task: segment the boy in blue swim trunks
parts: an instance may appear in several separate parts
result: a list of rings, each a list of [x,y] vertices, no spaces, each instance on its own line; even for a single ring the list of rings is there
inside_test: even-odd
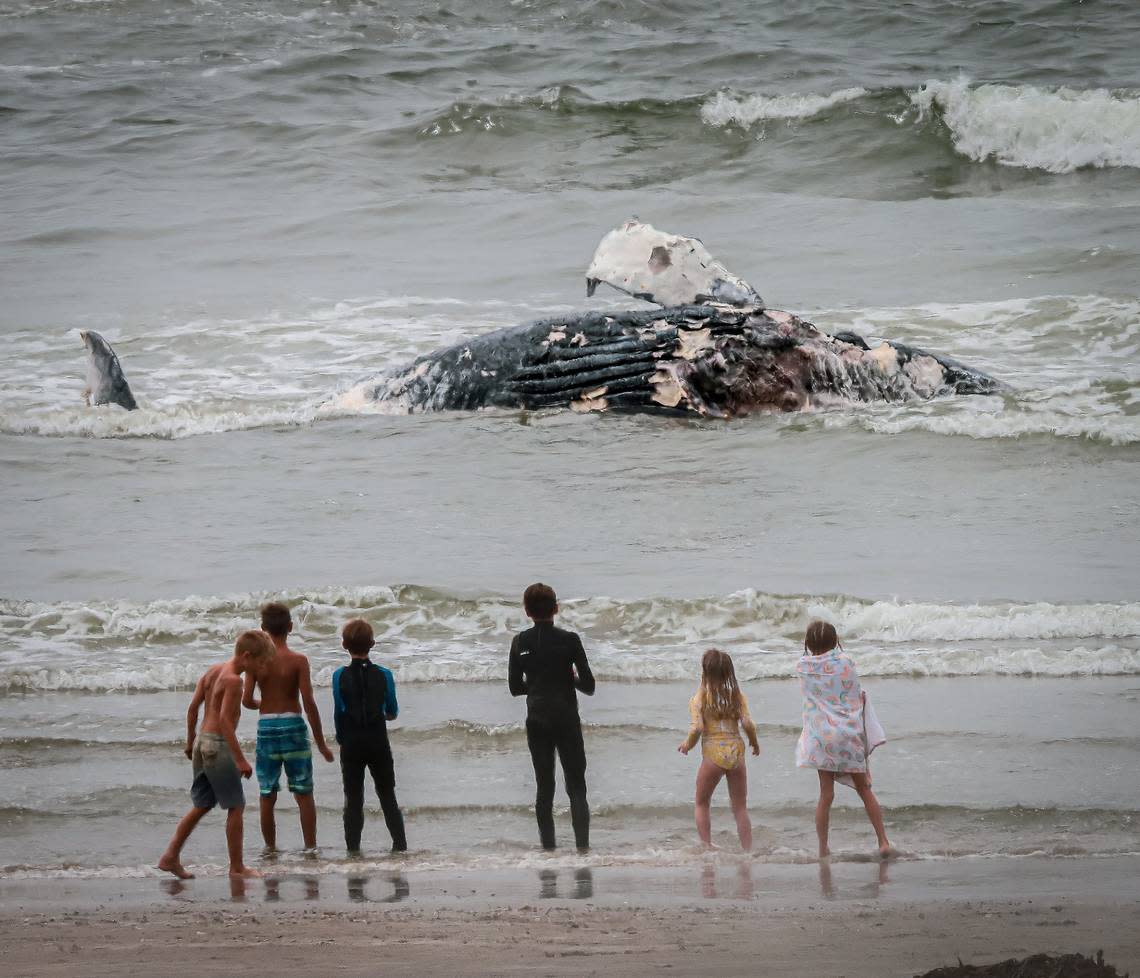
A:
[[[270,602],[261,607],[261,625],[277,649],[273,662],[256,676],[247,675],[242,702],[247,708],[260,710],[257,735],[256,770],[260,793],[260,826],[266,849],[276,850],[275,805],[280,786],[280,773],[284,767],[288,788],[297,801],[305,849],[316,848],[316,811],[313,795],[312,753],[302,707],[311,727],[313,740],[326,761],[333,761],[333,754],[325,742],[319,711],[313,696],[308,658],[287,648],[287,638],[293,627],[289,608],[280,602]],[[254,695],[260,690],[260,700]]]
[[[275,651],[271,639],[262,631],[247,631],[238,636],[232,659],[207,670],[198,682],[187,713],[187,738],[185,754],[193,763],[192,807],[179,823],[169,845],[157,864],[158,868],[182,879],[193,878],[181,863],[181,851],[191,833],[208,811],[217,805],[227,812],[226,831],[230,876],[236,878],[258,876],[257,871],[245,867],[243,859],[243,818],[245,801],[242,779],[250,777],[252,770],[243,754],[236,736],[236,729],[240,718],[243,683],[242,674],[250,675],[265,668],[274,658]],[[201,732],[197,728],[199,713],[204,705],[205,711]]]

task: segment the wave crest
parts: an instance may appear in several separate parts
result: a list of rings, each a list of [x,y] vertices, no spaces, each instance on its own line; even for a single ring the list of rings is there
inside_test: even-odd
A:
[[[932,80],[909,97],[922,116],[938,115],[950,130],[956,151],[977,163],[992,158],[1002,165],[1064,174],[1083,168],[1140,167],[1140,92],[1135,90],[1077,89],[1062,87],[1050,90],[1029,85],[972,85],[963,78],[951,82]]]
[[[776,595],[747,590],[720,597],[623,600],[601,597],[563,601],[563,623],[584,634],[595,671],[602,679],[636,682],[692,680],[696,651],[713,643],[730,647],[742,679],[788,678],[808,621],[821,616],[833,621],[856,654],[863,674],[884,676],[1031,675],[1140,675],[1140,602],[1067,604],[1000,602],[970,605],[864,599],[845,595]],[[217,660],[238,632],[256,623],[258,607],[270,595],[257,593],[136,603],[128,601],[38,603],[0,599],[0,642],[9,650],[0,664],[0,691],[49,690],[160,690],[190,687],[207,663]],[[313,657],[315,682],[326,686],[340,660],[336,632],[345,619],[362,615],[373,623],[384,658],[402,682],[503,681],[510,635],[526,623],[515,601],[495,594],[464,596],[430,588],[401,585],[389,587],[331,588],[274,595],[292,605],[297,646]],[[513,736],[513,730],[451,730],[449,734],[486,739]],[[57,652],[63,641],[83,651],[61,666]]]
[[[715,128],[736,125],[746,129],[757,122],[771,120],[794,120],[811,118],[841,104],[859,99],[869,94],[865,88],[852,87],[824,95],[805,95],[797,94],[736,96],[727,91],[719,91],[700,106],[701,121]]]

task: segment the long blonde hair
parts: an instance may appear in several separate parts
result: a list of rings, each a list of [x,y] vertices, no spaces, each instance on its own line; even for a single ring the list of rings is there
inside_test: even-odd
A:
[[[712,718],[721,719],[739,719],[742,713],[741,692],[736,678],[732,659],[728,654],[716,649],[708,649],[702,659],[701,702],[702,713]]]

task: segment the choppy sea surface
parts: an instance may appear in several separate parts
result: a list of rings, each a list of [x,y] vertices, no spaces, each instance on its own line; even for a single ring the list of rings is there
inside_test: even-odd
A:
[[[326,709],[340,623],[358,613],[373,621],[405,709],[393,741],[415,863],[427,866],[511,867],[532,859],[531,776],[520,705],[505,693],[505,655],[526,583],[553,582],[600,675],[598,696],[583,703],[598,862],[667,865],[696,859],[689,810],[693,764],[676,755],[700,652],[714,644],[731,651],[759,721],[764,752],[750,767],[759,859],[790,863],[811,858],[814,780],[791,763],[800,707],[789,674],[808,620],[832,619],[874,693],[891,741],[876,756],[876,782],[893,837],[909,859],[1111,857],[1139,851],[1135,719],[1140,686],[1139,445],[1140,441],[1140,8],[1129,2],[724,3],[714,12],[672,2],[446,4],[187,0],[2,0],[0,31],[0,768],[6,784],[0,877],[136,874],[149,866],[187,800],[180,724],[191,683],[273,595],[289,600]],[[947,353],[1007,381],[1009,394],[714,422],[516,412],[408,417],[328,411],[327,400],[359,379],[468,335],[542,316],[629,305],[617,294],[584,298],[584,270],[602,233],[631,216],[695,236],[765,298],[830,330],[850,329]],[[113,343],[142,408],[84,407],[82,329],[97,329]],[[338,848],[338,772],[318,764],[317,791],[326,853]],[[855,859],[868,847],[861,813],[845,808],[836,821],[837,849]],[[194,837],[188,859],[220,864],[220,829]]]

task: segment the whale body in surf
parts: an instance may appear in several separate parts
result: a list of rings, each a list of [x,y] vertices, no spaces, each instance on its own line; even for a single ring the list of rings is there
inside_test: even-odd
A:
[[[109,343],[97,332],[89,330],[79,332],[87,352],[87,389],[83,392],[88,405],[116,404],[128,410],[136,410],[137,403],[121,368],[118,357]]]
[[[699,240],[660,231],[635,219],[608,233],[599,245],[586,276],[588,296],[601,282],[664,308],[623,312],[594,312],[545,319],[493,331],[431,353],[355,385],[326,405],[334,409],[353,409],[376,403],[397,412],[466,411],[484,408],[671,411],[726,419],[759,411],[798,411],[839,401],[898,402],[949,395],[992,394],[1008,389],[1002,382],[953,359],[890,340],[872,346],[854,332],[828,334],[796,315],[767,308],[758,292],[715,260]]]

